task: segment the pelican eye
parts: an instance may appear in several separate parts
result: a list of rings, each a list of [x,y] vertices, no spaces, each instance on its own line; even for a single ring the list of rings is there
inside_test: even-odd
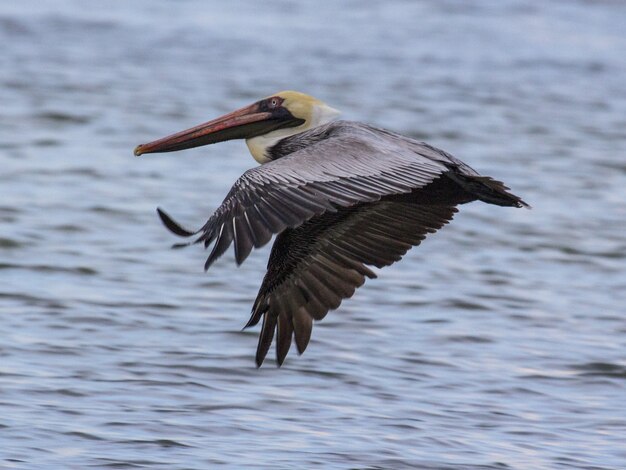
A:
[[[279,103],[277,99],[275,98],[271,98],[269,101],[269,107],[271,108],[275,108],[277,107]]]

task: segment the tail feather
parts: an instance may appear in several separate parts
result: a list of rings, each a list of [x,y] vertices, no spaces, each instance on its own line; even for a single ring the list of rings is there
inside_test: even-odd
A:
[[[509,192],[509,188],[501,182],[490,177],[469,175],[464,175],[450,171],[447,176],[457,183],[465,190],[480,200],[487,203],[503,206],[524,207],[529,208],[532,207],[519,197]]]

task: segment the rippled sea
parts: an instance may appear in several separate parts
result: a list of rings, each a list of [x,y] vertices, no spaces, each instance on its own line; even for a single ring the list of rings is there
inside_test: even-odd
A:
[[[626,3],[617,1],[425,1],[379,0],[335,2],[243,1],[26,1],[1,3],[0,9],[0,469],[131,468],[166,469],[252,468],[387,469],[625,469],[626,465]],[[292,353],[280,370],[271,359],[259,370],[253,360],[258,330],[241,331],[264,272],[269,249],[258,250],[238,269],[230,253],[204,274],[205,252],[199,247],[170,251],[174,239],[158,222],[155,206],[165,207],[184,224],[196,228],[212,213],[237,177],[254,163],[241,141],[182,152],[133,158],[133,146],[209,119],[284,88],[305,91],[344,111],[344,117],[389,128],[444,148],[484,173],[503,180],[534,207],[520,211],[477,203],[465,206],[452,223],[380,275],[314,328],[312,341],[303,357]]]

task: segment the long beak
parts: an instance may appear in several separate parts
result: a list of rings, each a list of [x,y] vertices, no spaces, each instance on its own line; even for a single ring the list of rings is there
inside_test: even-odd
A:
[[[148,153],[168,152],[182,150],[233,139],[247,138],[266,133],[277,128],[283,127],[284,122],[276,117],[272,112],[262,112],[258,103],[235,111],[213,120],[163,138],[136,147],[134,151],[135,157]]]

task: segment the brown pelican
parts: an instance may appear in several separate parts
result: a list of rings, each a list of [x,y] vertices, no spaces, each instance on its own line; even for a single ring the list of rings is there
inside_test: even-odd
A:
[[[183,228],[161,209],[157,210],[165,226],[176,235],[187,237],[200,234],[194,243],[214,244],[205,264],[205,270],[234,243],[235,260],[239,266],[253,249],[267,244],[274,234],[279,234],[272,248],[266,272],[246,328],[263,321],[256,354],[256,366],[261,365],[276,334],[277,365],[282,365],[294,337],[298,353],[303,353],[309,343],[313,320],[322,320],[328,311],[338,308],[343,299],[351,297],[357,287],[376,275],[368,266],[381,268],[400,260],[407,251],[451,220],[458,205],[477,200],[496,205],[519,207],[528,206],[522,199],[508,192],[503,183],[481,175],[464,163],[442,150],[389,131],[356,122],[335,121],[338,111],[310,96],[295,91],[284,91],[211,121],[161,139],[137,147],[134,152],[137,156],[148,153],[176,151],[233,139],[245,139],[252,156],[262,165],[247,171],[238,179],[222,203],[200,230],[193,232]]]

